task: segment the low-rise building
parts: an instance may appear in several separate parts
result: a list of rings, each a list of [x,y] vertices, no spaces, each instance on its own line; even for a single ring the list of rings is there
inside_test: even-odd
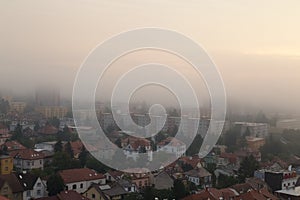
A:
[[[17,150],[10,153],[10,156],[13,157],[14,167],[19,171],[26,171],[34,169],[42,169],[44,168],[45,158],[46,156],[41,152],[36,151],[31,149],[27,149],[23,150]]]
[[[36,175],[35,175],[28,173],[20,173],[16,174],[16,176],[18,179],[23,188],[24,192],[23,193],[23,200],[29,200],[43,197],[47,196],[46,186],[42,180],[41,179],[41,178]]]
[[[196,168],[198,169],[193,169],[184,173],[184,174],[190,182],[194,183],[194,184],[203,188],[210,187],[212,187],[212,181],[211,174],[204,168]]]
[[[18,180],[15,174],[11,173],[13,174],[0,175],[0,194],[6,197],[11,200],[22,200],[23,198],[23,192],[24,190],[22,186]]]
[[[13,158],[11,156],[5,155],[1,155],[0,158],[0,174],[2,175],[6,174],[10,174],[12,172],[13,168]]]
[[[63,180],[65,185],[66,185],[66,190],[73,190],[79,193],[83,193],[84,192],[90,187],[92,183],[94,183],[102,185],[106,183],[106,180],[104,175],[100,173],[98,173],[91,169],[86,168],[82,168],[80,169],[71,169],[60,171],[59,174]]]
[[[172,154],[176,156],[176,158],[178,158],[185,154],[186,150],[186,144],[181,141],[177,139],[172,137],[169,137],[164,140],[158,143],[157,146],[157,150],[160,151],[164,151],[164,152]]]

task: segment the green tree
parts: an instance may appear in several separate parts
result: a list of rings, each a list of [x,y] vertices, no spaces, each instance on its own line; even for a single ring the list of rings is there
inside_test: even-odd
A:
[[[12,133],[12,138],[10,139],[15,140],[20,140],[21,139],[23,135],[22,134],[22,126],[18,123],[14,130],[13,135]]]
[[[57,152],[62,152],[63,148],[62,142],[59,140],[54,146],[54,151]]]
[[[59,192],[63,191],[65,187],[64,183],[62,179],[58,174],[53,174],[55,175],[50,176],[47,181],[47,185],[48,195],[51,196],[57,195]]]
[[[181,180],[175,179],[174,181],[173,188],[173,192],[176,199],[180,199],[186,196],[187,194],[185,186]]]
[[[71,157],[69,158],[74,158],[74,153],[70,142],[67,142],[65,146],[65,152]]]
[[[249,178],[254,176],[254,172],[259,168],[259,164],[257,160],[251,155],[246,157],[245,157],[243,161],[240,163],[240,167],[238,171],[238,175],[240,182],[244,182],[246,178]]]
[[[186,153],[187,156],[192,156],[198,154],[203,141],[202,136],[198,134],[197,134],[195,138],[187,150]]]
[[[86,167],[92,169],[101,173],[103,173],[107,172],[110,168],[105,165],[96,159],[92,156],[89,156],[86,162]]]
[[[226,188],[238,183],[239,182],[238,179],[232,176],[228,176],[221,174],[218,177],[218,181],[217,188]]]
[[[87,160],[89,156],[89,153],[86,149],[84,145],[82,148],[81,154],[80,152],[79,156],[79,160],[81,164],[81,165],[83,168],[86,164]]]

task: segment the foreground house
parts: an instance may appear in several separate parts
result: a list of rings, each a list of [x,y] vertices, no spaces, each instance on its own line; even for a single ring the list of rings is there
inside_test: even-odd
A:
[[[22,186],[18,180],[15,174],[9,174],[5,175],[0,175],[0,195],[4,196],[11,200],[22,200],[23,198],[23,192],[24,190]]]
[[[102,185],[106,183],[106,180],[104,175],[100,173],[98,173],[91,169],[85,168],[81,168],[79,169],[71,169],[60,171],[59,174],[63,180],[65,185],[66,185],[66,190],[73,190],[79,193],[82,193],[86,191],[90,186],[93,183],[101,184]]]
[[[190,195],[182,199],[183,200],[234,200],[278,200],[280,199],[270,193],[265,189],[259,190],[248,190],[247,192],[240,194],[238,192],[233,189],[229,188],[219,189],[212,188],[208,188],[206,189],[199,192],[200,193]]]
[[[15,175],[17,176],[17,177],[24,190],[23,195],[23,200],[30,200],[34,198],[39,198],[47,196],[46,187],[46,186],[41,179],[41,178],[35,175],[28,173],[20,173]]]
[[[34,199],[37,200],[91,200],[87,198],[80,194],[75,191],[71,191],[73,190],[69,191],[63,191],[56,195],[56,196],[49,197],[45,197]]]
[[[112,200],[123,199],[125,195],[129,194],[128,193],[122,186],[117,183],[114,183],[110,185],[106,185],[92,184],[88,189],[83,195],[89,199],[94,200]]]

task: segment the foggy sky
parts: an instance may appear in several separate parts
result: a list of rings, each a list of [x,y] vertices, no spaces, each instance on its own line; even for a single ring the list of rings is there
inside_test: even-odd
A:
[[[172,29],[189,36],[204,47],[218,67],[223,78],[228,98],[249,105],[263,109],[276,110],[286,109],[290,111],[300,112],[299,104],[300,100],[300,28],[299,24],[300,18],[299,8],[300,4],[298,0],[281,1],[277,0],[252,0],[242,2],[238,0],[191,0],[187,1],[179,0],[126,0],[64,0],[56,1],[50,0],[40,1],[26,0],[7,1],[3,0],[0,4],[0,88],[10,90],[17,94],[23,94],[32,93],[37,84],[54,84],[59,86],[63,97],[70,97],[75,76],[81,64],[90,51],[101,42],[120,32],[140,27],[158,27]],[[203,87],[191,70],[177,59],[163,54],[156,54],[148,55],[144,54],[138,57],[132,56],[124,60],[123,65],[135,64],[156,59],[182,69],[196,86],[201,97]],[[111,86],[107,85],[106,91],[100,91],[102,96],[107,96]],[[111,76],[122,73],[116,69]]]

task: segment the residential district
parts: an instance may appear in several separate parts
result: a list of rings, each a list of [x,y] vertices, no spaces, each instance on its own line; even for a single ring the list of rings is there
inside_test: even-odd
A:
[[[113,119],[112,113],[103,106],[97,110],[99,121],[108,138],[121,149],[129,162],[139,162],[139,153],[148,153],[151,157],[151,152],[162,150],[168,155],[176,157],[176,161],[151,172],[145,172],[142,167],[135,167],[130,173],[115,170],[104,165],[92,156],[93,151],[97,151],[97,145],[85,146],[78,136],[70,108],[66,106],[61,106],[58,94],[54,92],[46,95],[39,90],[36,95],[35,102],[15,101],[10,97],[3,96],[0,105],[0,199],[21,200],[92,200],[143,199],[224,200],[300,199],[300,183],[299,179],[300,171],[299,144],[299,131],[292,129],[276,129],[276,118],[268,118],[261,112],[254,116],[231,116],[226,120],[222,134],[218,142],[205,158],[198,157],[199,148],[210,122],[209,118],[202,116],[199,120],[197,135],[191,145],[187,148],[186,144],[174,137],[180,123],[186,123],[186,129],[182,132],[189,131],[188,127],[194,123],[194,118],[187,117],[183,122],[174,110],[169,114],[161,132],[152,138],[138,138],[130,136],[123,131],[119,130]],[[148,114],[132,113],[131,118],[142,127],[150,122]],[[115,155],[106,155],[112,159]],[[164,148],[167,143],[169,148]]]

